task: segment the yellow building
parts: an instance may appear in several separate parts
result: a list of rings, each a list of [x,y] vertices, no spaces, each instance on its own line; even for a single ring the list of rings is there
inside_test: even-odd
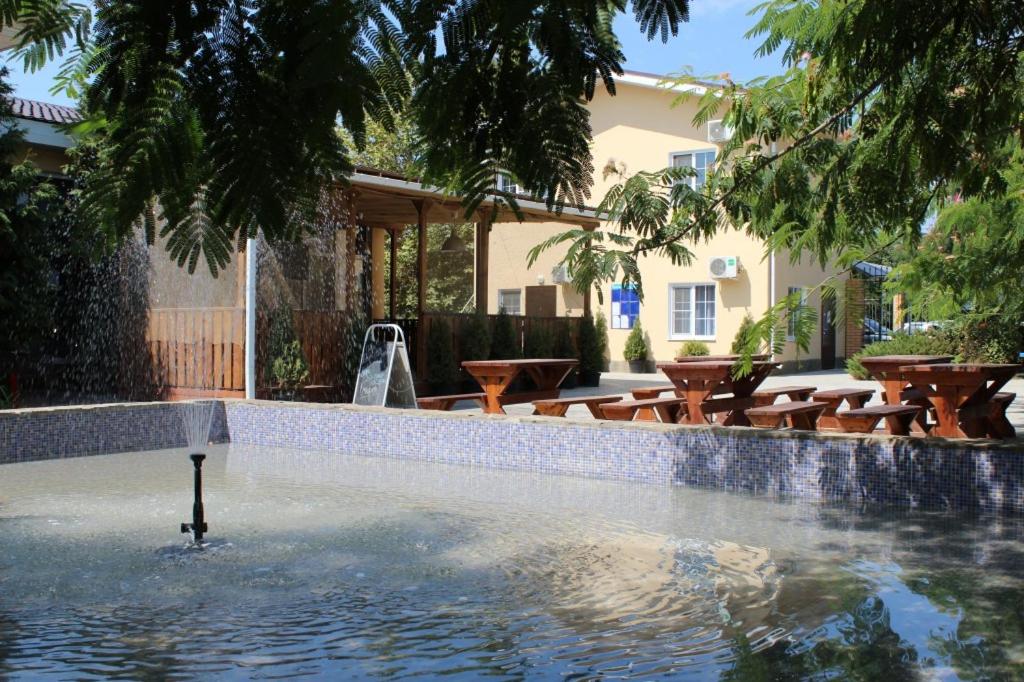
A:
[[[764,243],[732,229],[703,244],[689,245],[696,257],[691,266],[673,266],[667,258],[653,256],[640,260],[645,300],[639,305],[633,292],[616,285],[604,285],[601,302],[594,296],[592,307],[594,314],[602,313],[609,323],[609,351],[612,370],[626,367],[622,354],[627,336],[637,317],[642,321],[652,361],[670,361],[685,340],[705,341],[713,354],[727,353],[744,316],[748,313],[756,318],[795,289],[811,289],[831,275],[807,257],[793,265],[789,253],[769,253]],[[660,76],[629,72],[617,81],[617,96],[611,97],[601,88],[589,106],[593,131],[594,203],[598,203],[617,178],[602,178],[602,170],[609,162],[625,168],[626,174],[686,164],[696,168],[699,176],[691,181],[701,183],[701,170],[713,162],[720,148],[710,127],[692,125],[697,99],[671,106],[680,93],[659,85]],[[573,289],[557,266],[565,251],[553,248],[527,269],[527,254],[533,246],[566,228],[553,224],[494,225],[490,236],[488,309],[493,314],[502,306],[510,313],[542,316],[583,314],[583,297]],[[828,304],[824,310],[819,296],[811,291],[805,302],[819,313],[821,323],[808,351],[798,353],[795,341],[788,340],[781,361],[791,368],[835,367],[843,348],[843,326],[834,324],[834,308]],[[711,274],[713,260],[724,266],[725,276]]]

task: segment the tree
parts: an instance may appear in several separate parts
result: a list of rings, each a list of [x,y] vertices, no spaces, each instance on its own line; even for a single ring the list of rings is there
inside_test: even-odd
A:
[[[500,0],[410,0],[318,2],[314,0],[198,0],[190,3],[97,1],[92,43],[68,0],[1,0],[3,26],[21,22],[42,28],[22,35],[38,66],[46,55],[69,52],[68,36],[75,36],[78,60],[65,70],[66,82],[83,87],[86,120],[78,130],[100,132],[105,142],[98,174],[85,193],[84,207],[90,218],[120,238],[142,223],[152,241],[159,209],[172,257],[193,269],[202,258],[213,273],[230,261],[234,243],[263,230],[270,241],[294,237],[317,219],[324,192],[345,181],[352,169],[352,151],[335,132],[336,121],[350,133],[356,148],[366,145],[368,120],[392,128],[396,112],[408,107],[420,138],[428,141],[423,158],[424,179],[466,195],[468,216],[493,187],[496,172],[507,172],[553,207],[587,200],[591,179],[589,116],[584,106],[600,83],[611,92],[623,58],[612,21],[628,8],[626,0],[505,2]],[[648,38],[673,34],[688,17],[688,0],[632,0],[629,4]]]
[[[724,229],[742,229],[772,250],[788,250],[794,259],[806,254],[846,266],[900,243],[915,248],[927,213],[953,197],[993,197],[1005,193],[1005,147],[1024,132],[1024,70],[1019,66],[1024,37],[1024,5],[1014,0],[977,0],[955,3],[944,0],[770,0],[759,6],[759,20],[747,35],[762,38],[758,55],[780,53],[786,70],[781,75],[737,84],[726,75],[715,77],[699,96],[695,125],[719,117],[734,135],[720,148],[715,168],[699,191],[680,181],[694,174],[691,169],[663,169],[621,178],[599,205],[612,219],[608,230],[564,232],[537,246],[530,258],[557,245],[569,245],[564,259],[578,289],[612,279],[634,284],[642,296],[638,257],[654,253],[684,264],[693,258],[688,247]],[[782,301],[755,325],[755,339],[769,345],[791,305]],[[684,86],[703,80],[687,74],[676,82]]]
[[[11,163],[18,155],[24,136],[15,119],[8,98],[12,90],[5,81],[7,69],[0,69],[0,320],[0,361],[7,364],[15,352],[39,348],[53,323],[48,249],[50,245],[47,224],[58,201],[57,193],[51,184],[39,181],[36,169],[30,162]]]

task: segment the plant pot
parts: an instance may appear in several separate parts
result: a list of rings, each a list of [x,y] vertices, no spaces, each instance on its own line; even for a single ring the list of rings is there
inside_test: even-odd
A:
[[[644,373],[646,369],[646,360],[642,359],[638,359],[634,360],[628,360],[628,364],[630,373]]]
[[[600,380],[601,372],[597,371],[581,371],[578,375],[578,385],[585,387],[598,387],[600,384]]]
[[[576,388],[579,384],[577,369],[572,369],[566,376],[560,384],[560,389],[571,389]]]

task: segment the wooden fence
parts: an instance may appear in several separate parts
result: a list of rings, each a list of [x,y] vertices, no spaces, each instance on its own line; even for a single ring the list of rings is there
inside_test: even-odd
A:
[[[179,308],[175,309],[150,309],[147,330],[147,343],[153,375],[152,380],[164,397],[186,397],[192,395],[231,396],[244,395],[244,310],[240,308]]]
[[[152,380],[160,395],[166,398],[205,396],[237,397],[244,395],[245,316],[243,308],[178,308],[150,310],[146,340],[153,374]],[[363,336],[355,330],[349,340],[348,321],[352,318],[346,311],[321,311],[293,310],[295,330],[310,370],[309,384],[343,387],[347,384],[346,363],[350,343],[361,345]],[[410,358],[418,376],[425,377],[427,366],[425,341],[432,324],[439,320],[447,322],[451,331],[453,352],[458,363],[462,360],[460,342],[463,325],[474,315],[462,314],[428,313],[420,320],[406,319],[393,321],[401,326],[406,334]],[[578,335],[580,318],[534,317],[510,316],[521,353],[526,336],[535,328],[544,328],[553,335],[560,332],[567,324],[574,343]],[[257,319],[257,388],[265,387],[264,374],[267,362],[269,319],[261,313]],[[497,316],[492,315],[487,317],[492,329]]]

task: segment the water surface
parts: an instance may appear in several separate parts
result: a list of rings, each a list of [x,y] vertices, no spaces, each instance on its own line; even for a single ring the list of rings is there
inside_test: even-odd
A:
[[[231,678],[305,676],[380,678],[445,674],[457,678],[559,679],[596,677],[766,679],[1020,679],[1024,672],[1024,529],[1020,521],[784,503],[744,495],[308,452],[212,446],[206,464],[206,511],[214,547],[204,552],[183,552],[178,526],[190,517],[192,466],[184,451],[138,453],[0,466],[0,676],[18,678]]]

